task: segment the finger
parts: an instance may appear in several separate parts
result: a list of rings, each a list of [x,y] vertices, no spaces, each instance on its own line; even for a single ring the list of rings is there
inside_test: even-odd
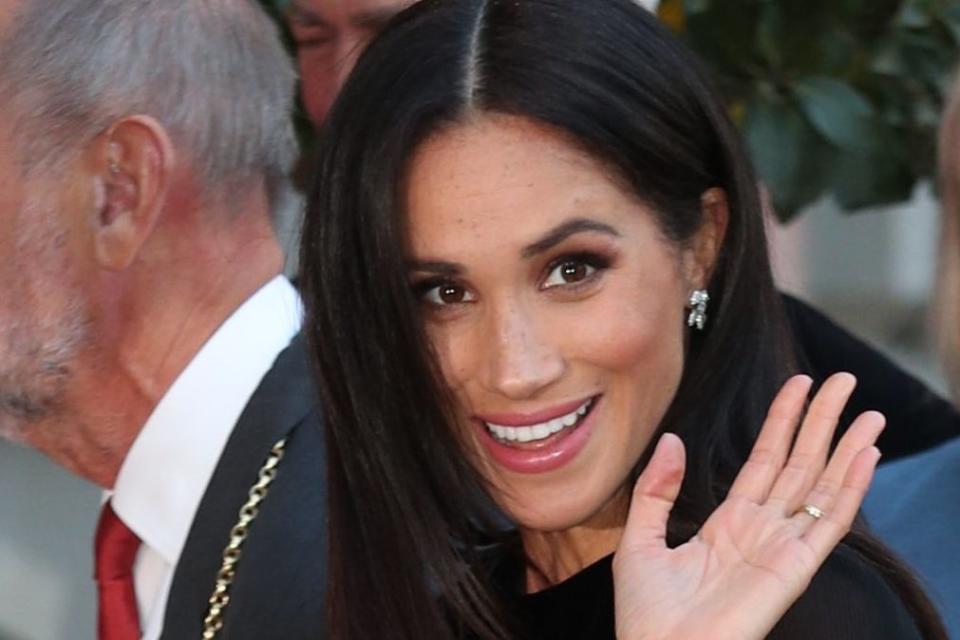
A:
[[[683,444],[679,437],[671,433],[665,433],[661,437],[649,462],[639,477],[634,488],[626,525],[620,544],[621,548],[662,547],[666,545],[666,530],[670,512],[679,493],[685,469],[685,452]]]
[[[813,523],[802,537],[822,562],[849,531],[862,503],[873,477],[876,466],[880,458],[880,452],[876,447],[872,446],[859,452],[855,457],[848,471],[831,509]]]
[[[825,382],[812,401],[786,464],[779,474],[768,499],[769,504],[779,504],[783,513],[792,515],[809,492],[823,471],[836,426],[843,409],[856,385],[856,378],[850,373],[839,373],[833,375]]]
[[[832,511],[834,503],[848,472],[857,456],[860,452],[874,445],[885,425],[885,417],[880,412],[870,411],[862,414],[853,422],[838,444],[823,473],[802,503],[812,505],[826,512]]]
[[[798,375],[791,378],[785,383],[773,401],[749,458],[738,474],[729,492],[729,496],[740,497],[759,503],[765,500],[788,455],[793,435],[803,413],[804,406],[812,384],[812,379],[804,375]]]

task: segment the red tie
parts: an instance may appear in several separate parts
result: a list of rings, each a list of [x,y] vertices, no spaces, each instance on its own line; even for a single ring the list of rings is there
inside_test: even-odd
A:
[[[141,636],[138,611],[133,580],[133,566],[141,541],[120,519],[108,501],[103,507],[95,537],[95,577],[98,587],[98,640],[139,640]]]

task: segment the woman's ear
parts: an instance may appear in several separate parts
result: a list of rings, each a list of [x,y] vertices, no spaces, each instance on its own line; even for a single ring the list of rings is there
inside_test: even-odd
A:
[[[97,260],[104,268],[121,271],[133,263],[141,248],[149,237],[161,214],[174,163],[174,150],[172,142],[164,127],[154,119],[146,116],[131,116],[119,120],[104,134],[102,142],[98,147],[94,161],[99,184],[96,208],[92,222]]]
[[[686,262],[686,276],[691,290],[708,288],[723,243],[729,220],[729,210],[726,192],[721,188],[715,187],[707,190],[701,196],[702,220],[701,226],[691,239]]]

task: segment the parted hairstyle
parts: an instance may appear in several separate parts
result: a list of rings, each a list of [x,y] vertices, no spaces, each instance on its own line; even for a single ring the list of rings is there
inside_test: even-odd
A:
[[[328,605],[331,638],[431,640],[468,636],[491,640],[510,636],[510,624],[480,563],[478,541],[496,537],[485,486],[453,428],[453,404],[424,331],[419,306],[407,279],[404,185],[413,151],[429,136],[482,112],[512,114],[550,126],[611,168],[652,209],[665,238],[682,247],[702,225],[701,194],[716,186],[726,191],[730,212],[729,226],[710,281],[711,313],[707,330],[690,336],[680,387],[658,430],[677,433],[687,445],[688,473],[668,527],[672,545],[686,540],[718,505],[748,452],[775,392],[793,370],[792,347],[770,269],[757,186],[741,141],[695,59],[644,8],[629,0],[426,0],[401,14],[362,56],[321,133],[318,178],[311,195],[301,251],[307,332],[314,352],[328,418],[330,562]],[[886,562],[905,600],[923,610],[923,597]],[[853,533],[866,556],[885,562],[864,535]],[[637,461],[634,479],[650,455]]]
[[[20,0],[14,5],[13,18],[0,32],[0,98],[21,131],[19,151],[25,171],[53,171],[118,118],[135,114],[151,115],[167,128],[179,148],[187,153],[204,192],[212,196],[247,194],[247,187],[262,184],[273,204],[282,196],[298,151],[291,118],[294,104],[296,75],[274,24],[255,0]]]

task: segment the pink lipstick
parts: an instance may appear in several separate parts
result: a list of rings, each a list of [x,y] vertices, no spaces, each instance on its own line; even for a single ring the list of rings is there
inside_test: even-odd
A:
[[[539,411],[525,414],[515,413],[489,414],[475,416],[475,421],[480,431],[480,439],[497,463],[509,470],[520,473],[542,473],[557,469],[576,457],[590,438],[600,396],[593,397],[569,402]]]

